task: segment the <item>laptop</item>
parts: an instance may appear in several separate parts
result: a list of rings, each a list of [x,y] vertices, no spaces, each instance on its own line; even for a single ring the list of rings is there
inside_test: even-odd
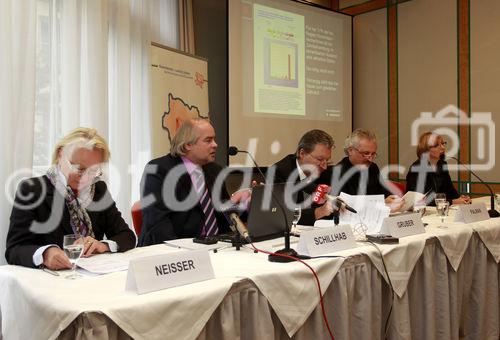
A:
[[[252,193],[247,222],[247,227],[250,235],[253,241],[261,241],[284,236],[285,227],[290,228],[293,217],[293,211],[287,209],[284,198],[284,194],[286,183],[276,183],[257,186],[253,188]],[[283,208],[280,208],[280,203]],[[284,209],[285,217],[283,213]]]

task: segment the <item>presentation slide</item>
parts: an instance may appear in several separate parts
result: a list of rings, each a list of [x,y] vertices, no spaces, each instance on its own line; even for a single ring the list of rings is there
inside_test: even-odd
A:
[[[340,145],[351,129],[352,104],[351,93],[351,17],[290,0],[234,0],[229,3],[229,143],[252,152],[262,166],[270,165],[289,153],[293,153],[301,135],[310,129],[319,128],[329,132]],[[240,165],[245,162],[244,157],[230,159],[230,165]]]

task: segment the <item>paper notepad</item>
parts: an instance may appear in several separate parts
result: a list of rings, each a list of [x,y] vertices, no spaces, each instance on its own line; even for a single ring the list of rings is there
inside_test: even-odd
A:
[[[425,194],[413,191],[408,191],[402,198],[404,201],[404,203],[400,210],[401,212],[412,210],[415,204],[416,203],[424,199],[425,198]]]
[[[354,227],[358,225],[363,225],[366,229],[366,233],[370,234],[379,232],[381,228],[383,220],[390,215],[390,208],[385,205],[384,195],[350,195],[343,192],[338,196],[357,211],[357,214],[347,211],[340,213],[340,224],[348,224]]]

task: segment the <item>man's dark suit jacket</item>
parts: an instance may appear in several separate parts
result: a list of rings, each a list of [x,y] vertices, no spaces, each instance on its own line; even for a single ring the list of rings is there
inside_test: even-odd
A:
[[[435,193],[445,193],[447,199],[450,203],[455,199],[460,197],[460,195],[453,185],[450,175],[447,169],[447,164],[444,160],[439,160],[436,167],[436,171],[428,172],[426,173],[424,189],[421,193],[426,193],[430,192]],[[417,191],[418,177],[419,173],[417,169],[421,164],[421,160],[419,157],[410,167],[406,176],[406,187],[408,191]],[[430,205],[436,205],[433,199],[426,203]],[[429,195],[431,199],[434,195]]]
[[[74,233],[71,227],[69,212],[62,196],[54,187],[46,175],[25,180],[19,185],[11,215],[5,255],[8,263],[30,267],[34,267],[33,256],[38,248],[45,245],[55,244],[62,248],[63,236]],[[101,202],[104,208],[98,209],[101,205],[94,210],[87,209],[96,239],[101,241],[104,235],[117,243],[119,251],[125,251],[135,247],[136,237],[122,217],[110,195],[104,182],[100,181],[95,184],[94,202]],[[55,201],[62,210],[62,216],[47,224],[49,231],[40,233],[29,231],[33,221],[42,223],[48,221],[53,211],[59,209],[53,206]]]
[[[175,201],[180,202],[185,201],[191,191],[195,192],[190,176],[181,158],[168,155],[150,161],[146,166],[141,182],[141,203],[143,220],[141,234],[139,238],[139,246],[144,246],[161,243],[166,240],[195,237],[199,236],[204,218],[204,214],[197,198],[193,196],[196,200],[190,209],[186,209],[189,203],[176,208],[171,202]],[[221,170],[220,166],[212,162],[202,167],[207,189],[211,194],[217,176]],[[215,211],[219,233],[229,231],[228,223],[222,213]],[[177,167],[183,174],[176,180],[165,184],[167,176],[172,169]],[[225,185],[221,187],[221,199],[224,203],[229,197]],[[166,193],[167,197],[163,196],[162,192]]]
[[[375,163],[372,163],[368,168],[368,178],[365,195],[384,195],[384,197],[391,195],[391,192],[380,183],[380,171],[378,167]],[[333,193],[338,194],[342,192],[352,195],[356,195],[360,193],[359,189],[361,176],[359,171],[357,171],[341,186],[333,184]],[[343,176],[354,166],[350,161],[348,157],[344,157],[331,171],[335,175],[340,167],[340,175],[338,179],[343,180]]]
[[[299,175],[297,169],[296,156],[290,153],[278,162],[274,164],[276,168],[274,183],[279,183],[292,182],[296,184],[300,182]],[[331,185],[328,181],[328,176],[323,176],[323,172],[318,178],[310,183],[307,187],[302,190],[297,192],[296,201],[299,204],[303,202],[307,196],[305,194],[309,195],[313,194],[318,184],[324,184]],[[313,203],[310,207],[303,208],[301,212],[301,217],[298,224],[307,225],[314,225],[315,220],[314,209],[320,206]]]

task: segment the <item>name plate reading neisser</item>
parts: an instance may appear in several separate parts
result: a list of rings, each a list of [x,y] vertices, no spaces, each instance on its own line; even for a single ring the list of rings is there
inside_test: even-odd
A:
[[[317,229],[306,231],[302,231],[300,237],[297,251],[301,254],[312,256],[317,256],[356,247],[356,242],[351,229],[350,225],[339,225],[339,226]]]
[[[386,217],[383,221],[381,231],[381,233],[390,235],[397,238],[414,235],[418,234],[425,233],[425,229],[422,222],[420,213],[410,213],[408,214],[402,214],[394,216]]]
[[[133,291],[141,294],[168,288],[211,279],[215,277],[209,254],[207,250],[198,250],[196,251],[183,251],[167,254],[142,257],[130,260],[127,276],[126,290]]]
[[[460,222],[471,223],[486,220],[490,218],[485,203],[476,203],[475,204],[463,205],[459,205],[457,212],[454,219],[455,222]]]

